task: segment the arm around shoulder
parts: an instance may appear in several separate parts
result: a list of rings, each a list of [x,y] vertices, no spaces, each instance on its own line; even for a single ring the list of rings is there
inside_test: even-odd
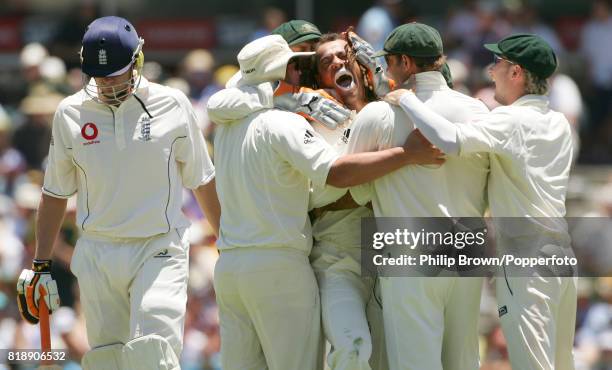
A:
[[[342,157],[335,161],[330,169],[327,181],[328,184],[338,187],[350,187],[366,183],[375,180],[407,165],[424,164],[434,164],[439,165],[443,164],[445,160],[441,151],[433,146],[428,142],[418,130],[414,130],[408,137],[402,146],[378,151],[349,154]]]

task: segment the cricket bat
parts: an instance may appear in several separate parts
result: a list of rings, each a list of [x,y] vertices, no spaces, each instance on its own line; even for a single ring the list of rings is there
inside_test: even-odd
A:
[[[41,342],[41,349],[42,353],[51,353],[51,340],[50,331],[49,314],[49,310],[44,299],[47,293],[44,288],[40,287],[40,292],[41,294],[39,302],[39,323]],[[62,366],[55,365],[51,359],[41,360],[41,366],[36,370],[62,370]]]

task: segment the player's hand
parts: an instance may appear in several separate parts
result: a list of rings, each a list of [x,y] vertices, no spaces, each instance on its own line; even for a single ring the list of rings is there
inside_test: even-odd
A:
[[[384,101],[388,102],[390,104],[395,105],[399,105],[400,99],[404,94],[408,93],[412,93],[412,90],[402,89],[398,89],[390,92],[384,97]]]
[[[376,95],[380,98],[384,97],[388,92],[392,90],[392,81],[385,75],[383,66],[373,56],[375,52],[371,45],[353,32],[349,32],[348,37],[357,61],[368,70],[368,78]]]
[[[52,279],[50,271],[51,265],[51,260],[34,260],[32,266],[32,270],[24,269],[20,275],[17,284],[17,294],[19,309],[23,318],[30,323],[35,324],[39,322],[39,302],[41,297],[44,297],[45,302],[50,314],[59,308],[60,304],[59,296],[56,281]]]
[[[440,165],[445,162],[445,157],[444,153],[430,143],[417,128],[407,138],[403,146],[409,158],[409,163],[412,164],[425,165],[429,164]]]
[[[315,92],[299,92],[297,93],[280,95],[274,97],[274,106],[279,109],[303,114],[312,119],[319,122],[328,128],[333,130],[340,124],[344,122],[351,117],[351,111],[345,108],[332,100],[326,98],[320,94]]]

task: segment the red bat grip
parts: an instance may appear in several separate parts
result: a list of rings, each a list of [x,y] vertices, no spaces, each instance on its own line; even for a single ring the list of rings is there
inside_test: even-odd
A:
[[[50,325],[49,324],[49,310],[44,299],[47,293],[43,287],[40,287],[39,313],[39,322],[41,341],[41,351],[46,352],[51,351]],[[44,365],[47,364],[52,364],[52,360],[44,360],[40,362]]]

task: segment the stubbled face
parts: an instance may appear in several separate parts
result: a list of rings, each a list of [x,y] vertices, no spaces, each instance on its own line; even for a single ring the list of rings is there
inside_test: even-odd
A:
[[[98,89],[99,97],[102,101],[112,104],[123,102],[131,91],[132,87],[131,81],[133,72],[131,68],[124,73],[120,75],[112,77],[94,77]]]
[[[385,55],[385,60],[387,65],[387,69],[386,71],[389,77],[395,81],[399,85],[403,84],[407,80],[408,80],[412,73],[408,67],[405,58],[399,55]]]
[[[362,73],[357,62],[349,57],[347,50],[349,46],[345,40],[334,40],[319,45],[316,51],[318,78],[319,87],[332,90],[339,99],[351,109],[356,109],[352,105],[357,101],[366,101],[366,96]]]

